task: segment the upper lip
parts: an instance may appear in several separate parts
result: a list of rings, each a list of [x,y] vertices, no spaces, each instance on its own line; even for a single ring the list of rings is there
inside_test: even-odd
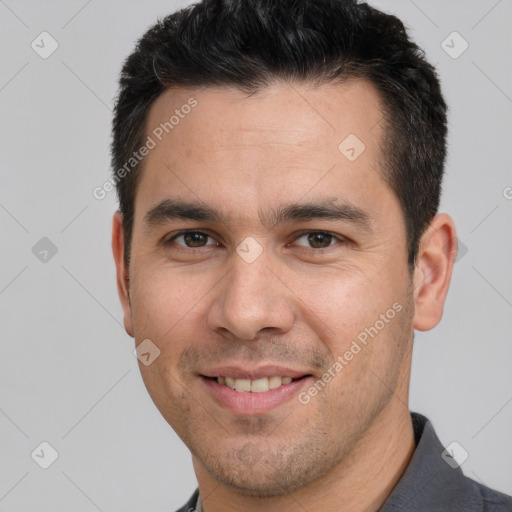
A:
[[[207,369],[200,374],[207,377],[229,377],[237,379],[248,379],[253,380],[268,377],[278,376],[283,377],[299,378],[310,374],[306,371],[300,370],[296,370],[277,365],[265,365],[267,366],[253,367],[252,368],[237,366],[221,366]]]

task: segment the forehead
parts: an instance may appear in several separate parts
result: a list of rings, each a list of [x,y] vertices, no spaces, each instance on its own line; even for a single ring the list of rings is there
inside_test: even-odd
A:
[[[278,206],[285,198],[287,203],[303,198],[314,199],[337,191],[352,203],[379,197],[379,189],[387,188],[379,173],[381,159],[382,113],[379,96],[375,88],[365,80],[353,80],[342,84],[314,86],[310,84],[277,82],[251,95],[233,88],[221,87],[198,89],[170,89],[164,92],[151,107],[146,124],[146,135],[156,144],[146,157],[137,195],[137,203],[144,203],[148,207],[171,196],[199,200],[225,210],[237,209],[260,216],[265,205]]]
[[[276,82],[249,95],[233,87],[211,87],[200,89],[175,88],[164,91],[151,106],[146,125],[146,133],[150,133],[159,127],[164,127],[163,137],[178,144],[185,141],[210,148],[213,141],[222,144],[222,138],[226,133],[237,134],[237,139],[241,144],[255,142],[272,142],[276,135],[294,141],[305,143],[321,139],[334,141],[352,132],[369,143],[378,136],[378,130],[373,131],[382,118],[380,98],[376,88],[364,79],[353,79],[341,84],[331,84],[315,85],[307,83]],[[193,123],[194,131],[186,130]],[[188,108],[192,102],[196,106]]]

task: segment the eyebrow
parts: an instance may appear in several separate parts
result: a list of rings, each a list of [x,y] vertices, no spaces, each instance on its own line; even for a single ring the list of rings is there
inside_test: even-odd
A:
[[[271,229],[281,224],[291,223],[301,221],[311,221],[321,219],[326,219],[349,222],[366,231],[372,231],[371,217],[367,211],[346,201],[341,201],[337,198],[323,200],[304,203],[294,203],[282,206],[265,213],[260,213],[260,218],[263,224]],[[193,202],[174,199],[165,199],[149,210],[144,217],[144,224],[149,228],[160,225],[172,220],[189,220],[229,225],[230,219],[219,210],[200,202]]]

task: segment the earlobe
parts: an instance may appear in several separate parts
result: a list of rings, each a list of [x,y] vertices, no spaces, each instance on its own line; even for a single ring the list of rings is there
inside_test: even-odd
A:
[[[126,331],[130,336],[134,337],[131,309],[128,270],[125,265],[124,256],[124,233],[122,219],[122,215],[120,211],[116,211],[113,218],[112,231],[112,249],[116,267],[117,283],[117,288],[123,311],[124,325]]]
[[[457,238],[453,220],[447,214],[437,214],[431,222],[428,229],[421,238],[416,263],[414,275],[414,292],[415,304],[414,329],[422,331],[430,330],[438,324],[442,318],[444,304],[449,287],[454,263],[457,252]]]

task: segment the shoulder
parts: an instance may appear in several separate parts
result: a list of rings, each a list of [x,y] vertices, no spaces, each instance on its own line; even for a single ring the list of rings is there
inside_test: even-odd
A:
[[[473,480],[468,477],[465,477],[469,488],[474,497],[474,501],[479,503],[480,506],[478,510],[482,510],[484,512],[512,512],[512,497],[488,487]]]
[[[407,510],[409,512],[512,512],[512,498],[473,480],[464,474],[458,462],[454,459],[452,451],[445,448],[441,443],[428,419],[420,414],[412,413],[411,417],[415,436],[416,447],[408,467],[379,512],[394,512]]]

